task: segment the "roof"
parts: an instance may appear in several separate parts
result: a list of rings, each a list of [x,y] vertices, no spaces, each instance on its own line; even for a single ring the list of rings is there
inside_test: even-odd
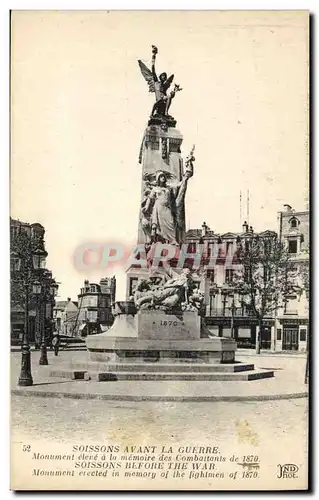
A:
[[[65,300],[56,300],[55,303],[54,309],[64,309],[66,305],[67,301]]]
[[[243,232],[237,232],[217,233],[213,232],[215,231],[208,230],[204,236],[201,229],[189,229],[186,233],[186,240],[200,239],[205,240],[210,240],[214,239],[218,240],[220,238],[221,240],[234,239],[238,237],[249,237],[252,235],[258,235],[262,237],[272,236],[276,235],[276,232],[270,230],[266,230],[259,233]]]
[[[65,307],[67,303],[67,301],[56,301],[55,304],[54,309],[64,310]]]
[[[100,285],[100,290],[102,294],[110,294],[111,292],[110,285],[108,284],[100,284],[99,287]]]
[[[189,229],[186,233],[186,237],[189,238],[200,238],[202,235],[202,230],[200,229]]]
[[[64,310],[68,307],[67,306],[72,304],[72,309],[74,309],[74,305],[77,309],[78,305],[78,302],[76,301],[56,301],[54,308],[56,310]]]
[[[76,304],[72,301],[67,301],[67,302],[65,306],[64,311],[68,313],[77,312],[78,308]]]

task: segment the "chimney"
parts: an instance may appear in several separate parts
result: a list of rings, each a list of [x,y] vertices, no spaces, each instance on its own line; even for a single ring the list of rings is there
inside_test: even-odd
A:
[[[248,232],[249,225],[248,227],[247,221],[244,221],[244,224],[242,226],[243,232],[246,233]]]
[[[71,300],[70,296],[69,298],[68,296],[67,301],[70,302]]]
[[[202,236],[205,236],[206,235],[208,230],[209,230],[209,228],[206,223],[207,222],[203,222],[202,227]]]
[[[254,232],[253,228],[251,225],[249,228],[249,232],[252,233]]]
[[[292,207],[288,204],[284,204],[285,211],[287,212],[291,212],[292,211]]]

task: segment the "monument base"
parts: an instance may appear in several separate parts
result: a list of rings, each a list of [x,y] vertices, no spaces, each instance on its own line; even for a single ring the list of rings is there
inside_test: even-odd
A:
[[[89,336],[86,340],[89,358],[86,362],[73,362],[66,366],[52,369],[51,375],[79,380],[112,381],[128,380],[133,381],[165,381],[169,380],[206,381],[244,381],[273,377],[273,371],[255,370],[253,364],[236,363],[235,358],[236,343],[233,339],[220,337],[213,337],[205,327],[203,320],[196,311],[186,311],[141,310],[136,313],[133,302],[123,302],[115,304],[117,313],[114,323],[110,329],[102,334]]]
[[[233,363],[235,359],[236,342],[232,339],[219,337],[201,338],[201,318],[196,311],[187,311],[182,313],[181,311],[141,310],[135,315],[121,313],[116,316],[113,326],[107,331],[102,334],[90,336],[85,340],[89,354],[90,361],[103,362],[142,362],[147,361],[160,362]]]

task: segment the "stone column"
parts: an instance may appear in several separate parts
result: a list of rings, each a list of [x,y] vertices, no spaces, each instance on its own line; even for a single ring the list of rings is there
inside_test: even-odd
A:
[[[183,172],[181,152],[180,148],[183,140],[183,135],[173,126],[166,127],[166,129],[157,124],[148,126],[145,131],[142,144],[140,158],[140,163],[142,163],[141,186],[141,198],[142,200],[145,186],[143,178],[146,173],[153,174],[160,170],[168,172],[172,175],[176,182],[181,181]],[[145,236],[139,219],[138,234],[138,243],[145,243]]]
[[[272,327],[271,325],[271,352],[275,352],[276,350],[276,332],[275,323]]]
[[[256,343],[257,345],[257,340],[259,336],[259,333],[260,329],[259,325],[256,325]],[[261,337],[260,339],[260,350],[261,348]]]
[[[276,351],[280,351],[282,350],[283,332],[283,324],[282,326],[277,318],[275,321],[276,343]],[[281,340],[277,340],[277,329],[281,329]]]

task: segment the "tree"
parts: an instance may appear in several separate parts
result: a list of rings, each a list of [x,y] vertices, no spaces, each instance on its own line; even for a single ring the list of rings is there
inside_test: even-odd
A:
[[[300,267],[302,285],[309,307],[310,293],[310,274],[309,263],[310,265],[309,256],[309,245],[302,253],[304,254],[305,258],[302,263]],[[305,379],[304,381],[306,385],[308,383],[309,371],[309,341],[311,329],[308,324],[307,341],[307,348],[306,346],[307,355],[305,375]]]
[[[35,285],[42,285],[45,260],[47,253],[44,247],[43,236],[21,229],[16,233],[11,232],[11,309],[18,307],[24,311],[24,330],[28,330],[29,318],[29,310],[34,309],[39,310],[39,291],[35,294]],[[36,315],[36,322],[40,321],[39,315]],[[41,331],[39,327],[36,331]]]
[[[43,250],[43,241],[38,237],[32,236],[24,231],[20,231],[16,234],[11,236],[11,249],[10,247],[12,265],[11,278],[11,305],[24,307],[25,305],[26,295],[30,296],[30,288],[34,280],[38,278],[38,274],[34,268],[34,257],[39,249]]]
[[[280,308],[286,306],[290,296],[300,292],[300,288],[295,281],[297,277],[295,268],[289,254],[277,237],[276,233],[271,233],[266,236],[254,235],[252,232],[247,238],[239,243],[236,256],[239,270],[235,273],[234,282],[234,287],[241,297],[243,305],[257,318],[259,327],[256,338],[256,353],[259,354],[261,346],[261,338],[264,318],[271,315]]]
[[[306,296],[307,301],[309,304],[310,294],[310,285],[309,258],[309,247],[302,251],[302,253],[305,258],[302,263],[300,267],[302,286]]]

